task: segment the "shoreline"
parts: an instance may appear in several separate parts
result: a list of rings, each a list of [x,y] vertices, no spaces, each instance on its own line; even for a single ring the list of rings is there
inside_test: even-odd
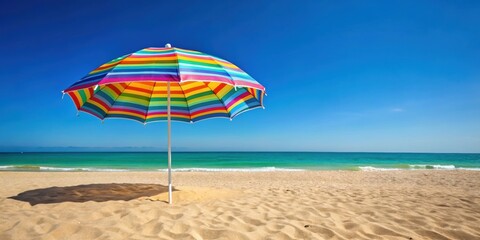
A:
[[[358,166],[342,168],[300,168],[268,167],[238,167],[234,168],[216,167],[209,168],[195,167],[185,168],[187,167],[176,168],[172,168],[172,172],[287,172],[310,171],[363,171],[367,172],[372,171],[429,171],[433,170],[446,171],[480,171],[480,168],[476,167],[457,167],[454,165],[438,165],[414,164],[407,168],[403,167]],[[5,166],[0,166],[0,172],[167,172],[167,169],[163,168],[109,168],[103,167],[99,168],[95,167],[61,167],[47,166],[25,165],[7,165]]]

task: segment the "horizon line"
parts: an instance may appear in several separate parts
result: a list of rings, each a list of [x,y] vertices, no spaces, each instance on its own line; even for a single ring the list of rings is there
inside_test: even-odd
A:
[[[178,153],[375,153],[398,154],[480,154],[480,152],[433,152],[411,151],[413,152],[405,151],[318,151],[314,150],[310,151],[306,150],[282,150],[280,151],[268,150],[212,150],[183,150],[179,151],[172,151]],[[101,151],[45,151],[4,151],[0,150],[0,154],[15,153],[21,153],[19,154],[28,153],[167,153],[167,150],[161,151],[113,151],[109,150]]]

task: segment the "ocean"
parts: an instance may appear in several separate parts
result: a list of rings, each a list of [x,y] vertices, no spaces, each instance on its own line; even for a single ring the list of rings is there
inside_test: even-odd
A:
[[[172,171],[294,171],[327,170],[373,171],[430,169],[435,170],[453,170],[457,169],[472,170],[480,170],[480,154],[432,153],[359,153],[315,152],[173,152],[172,157]],[[166,171],[167,165],[167,154],[163,152],[50,152],[34,153],[26,152],[24,153],[0,153],[0,171]]]

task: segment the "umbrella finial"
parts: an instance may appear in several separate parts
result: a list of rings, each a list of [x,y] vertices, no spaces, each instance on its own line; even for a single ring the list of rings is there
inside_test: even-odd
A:
[[[171,44],[169,43],[168,42],[165,46],[165,48],[172,48]]]

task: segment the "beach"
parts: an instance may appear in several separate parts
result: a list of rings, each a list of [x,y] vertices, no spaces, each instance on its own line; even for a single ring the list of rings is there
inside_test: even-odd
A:
[[[313,171],[291,172],[178,172],[173,175],[174,187],[174,204],[170,206],[166,202],[166,173],[152,172],[0,172],[0,239],[322,239],[478,239],[480,235],[480,171],[442,170],[404,170],[400,171]]]

